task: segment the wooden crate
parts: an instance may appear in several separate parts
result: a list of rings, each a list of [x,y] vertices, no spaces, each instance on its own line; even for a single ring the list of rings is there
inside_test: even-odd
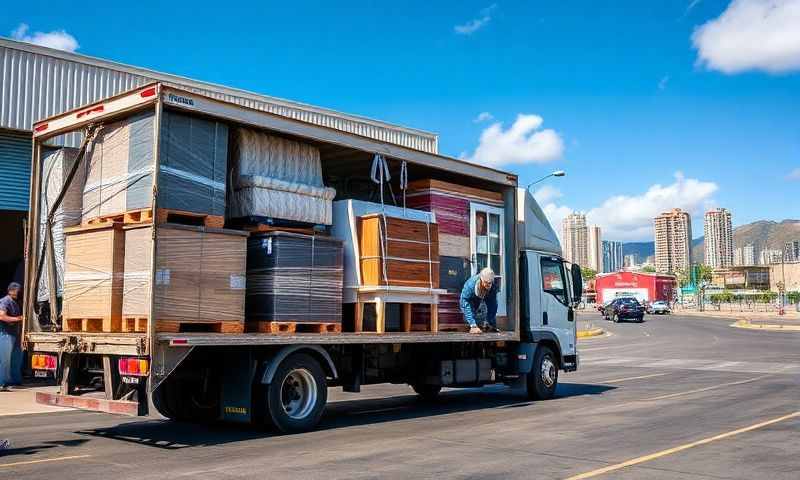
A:
[[[74,227],[65,230],[66,241],[65,264],[65,283],[63,301],[63,331],[92,331],[117,332],[121,330],[121,326],[125,240],[121,224],[105,224],[86,227]]]
[[[165,224],[159,226],[157,234],[157,259],[155,267],[154,306],[157,330],[167,332],[197,331],[227,333],[238,333],[244,331],[245,268],[247,233],[235,231],[178,225]],[[126,226],[126,246],[129,253],[125,259],[126,270],[123,303],[123,317],[128,318],[149,318],[151,280],[152,225]]]
[[[438,229],[436,224],[385,216],[378,214],[362,216],[359,220],[359,237],[361,280],[362,285],[369,286],[387,285],[392,286],[439,288],[439,252]]]

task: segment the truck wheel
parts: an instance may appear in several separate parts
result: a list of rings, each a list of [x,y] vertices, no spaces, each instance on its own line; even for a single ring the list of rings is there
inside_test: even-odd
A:
[[[618,315],[616,314],[614,314],[612,319],[613,321],[613,323],[619,323],[620,320]]]
[[[536,351],[532,370],[527,375],[527,391],[528,397],[532,399],[545,400],[551,399],[554,395],[556,390],[558,378],[558,362],[552,350],[546,346],[539,346]]]
[[[268,409],[267,417],[276,428],[284,433],[295,433],[311,430],[316,426],[323,413],[327,398],[326,376],[322,368],[314,358],[304,353],[296,353],[285,359],[279,366],[271,383],[266,388],[266,401]]]
[[[428,401],[433,401],[437,399],[442,388],[440,385],[422,384],[411,384],[413,389],[423,400]]]

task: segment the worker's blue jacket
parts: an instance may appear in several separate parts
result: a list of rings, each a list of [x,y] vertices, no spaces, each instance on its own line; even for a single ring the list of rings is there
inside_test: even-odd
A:
[[[466,281],[462,290],[459,303],[460,308],[464,315],[466,323],[471,327],[476,326],[479,321],[483,321],[485,318],[479,318],[479,310],[482,302],[486,304],[486,315],[485,320],[494,327],[496,324],[496,315],[498,308],[497,296],[498,294],[498,282],[494,282],[490,289],[482,299],[475,292],[476,286],[479,281],[479,275],[474,275]]]

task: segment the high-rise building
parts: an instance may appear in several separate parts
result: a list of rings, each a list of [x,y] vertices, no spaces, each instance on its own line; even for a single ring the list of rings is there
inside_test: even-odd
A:
[[[724,208],[717,208],[706,212],[704,218],[704,228],[705,264],[713,268],[727,268],[733,265],[733,234],[731,216],[731,212]]]
[[[562,236],[565,259],[569,262],[583,266],[588,265],[588,234],[585,214],[579,213],[570,213],[562,222]]]
[[[742,266],[743,264],[743,249],[740,247],[736,247],[735,249],[734,247],[733,258],[733,265],[736,266]]]
[[[785,243],[784,248],[784,262],[788,263],[800,261],[800,240],[794,240]]]
[[[677,208],[661,214],[654,219],[655,241],[655,268],[658,273],[674,273],[688,270],[691,264],[691,219],[689,213]]]
[[[623,261],[623,267],[625,268],[629,268],[636,267],[637,263],[636,262],[636,255],[634,254],[629,254],[624,256]]]
[[[750,243],[743,246],[742,249],[742,265],[747,266],[754,266],[756,263],[756,259],[755,248],[754,244]]]
[[[768,249],[766,248],[760,252],[760,265],[780,264],[783,260],[783,251],[779,249]]]
[[[588,230],[588,267],[597,272],[603,272],[603,257],[601,228],[598,226],[591,226]]]
[[[622,242],[616,241],[602,241],[603,257],[603,272],[606,273],[616,272],[622,270],[623,266]]]

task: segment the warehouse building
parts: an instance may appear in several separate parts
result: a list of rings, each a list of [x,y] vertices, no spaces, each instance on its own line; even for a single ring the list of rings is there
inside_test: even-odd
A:
[[[595,279],[595,286],[597,297],[597,303],[603,303],[618,297],[636,297],[639,301],[652,302],[661,300],[672,301],[677,287],[676,277],[672,275],[640,272],[617,272],[597,275]]]
[[[0,286],[15,278],[22,279],[22,269],[24,226],[27,218],[33,122],[155,81],[276,115],[365,137],[428,153],[438,153],[438,137],[434,134],[335,111],[163,73],[86,56],[0,38],[0,183],[0,230],[4,233],[0,239]],[[56,140],[59,145],[76,146],[81,142],[79,136],[72,135]]]

